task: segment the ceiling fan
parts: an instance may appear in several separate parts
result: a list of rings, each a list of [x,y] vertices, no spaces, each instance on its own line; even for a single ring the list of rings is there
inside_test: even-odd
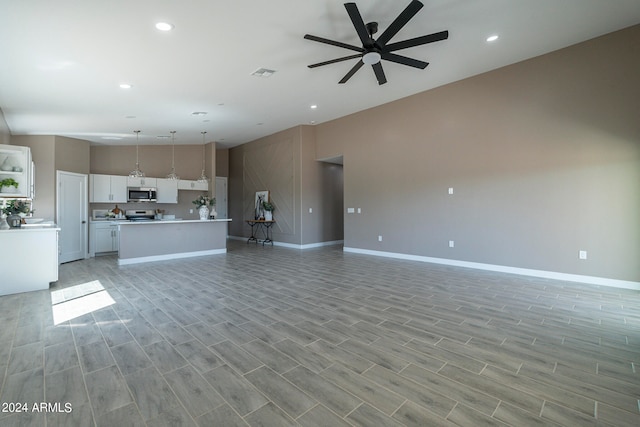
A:
[[[387,80],[381,64],[381,59],[421,69],[425,69],[429,63],[393,53],[398,50],[409,48],[443,40],[448,39],[448,30],[393,43],[387,44],[417,13],[424,5],[419,1],[413,0],[375,41],[372,36],[378,31],[378,22],[370,22],[365,24],[355,3],[345,3],[344,5],[363,46],[361,47],[307,34],[303,37],[306,39],[348,49],[359,53],[309,65],[309,69],[357,58],[361,58],[339,82],[344,85],[364,64],[371,64],[379,85],[385,84]]]

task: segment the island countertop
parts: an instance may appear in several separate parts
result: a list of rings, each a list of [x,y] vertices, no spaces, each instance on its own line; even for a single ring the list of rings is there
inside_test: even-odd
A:
[[[118,220],[115,222],[119,225],[145,225],[156,224],[154,225],[163,224],[189,223],[204,223],[227,222],[231,222],[233,219],[223,219],[203,220],[199,220],[169,219],[164,219],[160,220],[138,221]]]
[[[138,263],[226,253],[227,230],[230,219],[220,219],[216,220],[165,220],[143,221],[118,221],[119,239],[118,264],[123,265]]]

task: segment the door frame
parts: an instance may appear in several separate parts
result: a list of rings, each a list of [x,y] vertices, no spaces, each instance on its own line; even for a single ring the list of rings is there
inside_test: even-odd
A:
[[[218,181],[223,182],[224,182],[224,187],[226,191],[226,194],[224,194],[224,202],[226,211],[225,215],[225,219],[229,219],[228,193],[228,177],[218,176],[216,176],[214,180],[214,187],[215,195],[217,203],[216,204],[218,203],[220,199],[220,195],[217,194],[218,184],[217,186]]]
[[[61,176],[64,175],[72,176],[81,178],[84,189],[81,194],[82,198],[81,203],[82,208],[81,213],[82,226],[80,239],[81,239],[81,249],[85,259],[89,259],[88,242],[88,227],[89,223],[88,216],[88,180],[89,176],[87,174],[83,174],[59,170],[56,170],[56,192],[55,196],[56,210],[56,222],[60,227],[61,201],[59,195],[59,191],[61,184]],[[59,255],[60,253],[60,247],[59,250]]]

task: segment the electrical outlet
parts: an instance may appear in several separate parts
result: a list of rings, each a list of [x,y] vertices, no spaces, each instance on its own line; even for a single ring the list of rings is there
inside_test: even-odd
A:
[[[453,248],[455,243],[454,242],[453,240],[449,240],[449,247],[452,248]]]
[[[587,258],[587,251],[583,250],[580,250],[579,253],[579,259],[584,260],[588,259]]]
[[[193,209],[190,209],[189,212],[191,214],[193,214]]]
[[[382,235],[379,235],[378,237],[378,241],[381,242],[382,240]]]
[[[309,208],[309,212],[310,214],[313,213],[313,209],[311,208]]]
[[[453,195],[454,194],[454,190],[453,187],[449,187],[451,188],[448,188],[448,193],[449,195]]]
[[[362,212],[361,208],[357,208],[357,213],[359,214],[363,213]]]

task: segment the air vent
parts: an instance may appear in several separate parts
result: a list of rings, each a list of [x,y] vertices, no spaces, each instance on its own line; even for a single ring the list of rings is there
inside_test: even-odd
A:
[[[259,68],[250,75],[252,75],[258,77],[262,77],[266,78],[269,77],[275,73],[277,71],[273,70],[264,68]]]

